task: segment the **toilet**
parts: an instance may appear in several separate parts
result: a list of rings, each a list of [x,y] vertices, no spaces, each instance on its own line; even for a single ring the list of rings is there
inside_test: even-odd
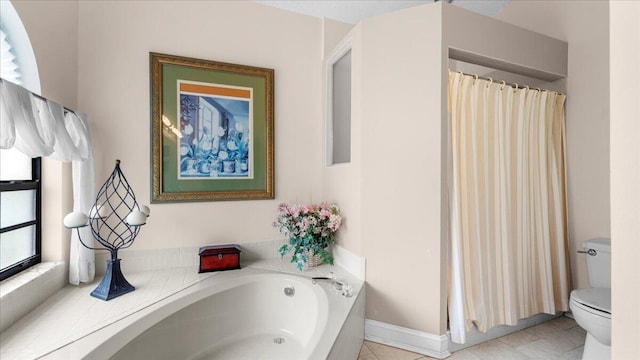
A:
[[[582,360],[611,360],[611,252],[610,239],[593,239],[583,242],[584,251],[579,251],[586,256],[589,281],[591,288],[572,290],[570,297],[570,307],[577,323],[587,332]]]

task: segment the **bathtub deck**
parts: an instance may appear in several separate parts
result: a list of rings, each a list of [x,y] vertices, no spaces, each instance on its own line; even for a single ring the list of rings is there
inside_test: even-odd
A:
[[[68,285],[2,333],[0,340],[0,359],[34,359],[46,354],[117,321],[141,309],[195,284],[213,275],[215,273],[197,274],[197,268],[185,267],[156,271],[126,274],[128,281],[136,287],[135,291],[109,301],[105,301],[94,298],[89,295],[102,279],[98,278],[92,283],[79,286]]]

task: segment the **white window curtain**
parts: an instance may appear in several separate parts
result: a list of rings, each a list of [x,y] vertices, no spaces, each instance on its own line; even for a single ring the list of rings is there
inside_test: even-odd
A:
[[[466,342],[466,333],[475,325],[481,333],[500,324],[515,325],[518,320],[540,313],[552,314],[567,310],[570,290],[567,242],[567,213],[565,181],[565,128],[564,107],[565,95],[536,89],[516,89],[458,73],[449,73],[450,152],[450,226],[449,317],[452,340],[457,343]]]
[[[92,148],[86,115],[65,110],[60,104],[47,100],[43,100],[24,88],[9,81],[3,80],[0,83],[0,148],[7,149],[14,147],[29,157],[49,157],[63,161],[72,161],[74,206],[73,210],[88,213],[95,197],[95,175]],[[69,283],[76,284],[93,281],[95,274],[94,252],[82,246],[76,232],[72,232],[71,242]],[[92,239],[92,235],[88,226],[80,229],[82,239]]]

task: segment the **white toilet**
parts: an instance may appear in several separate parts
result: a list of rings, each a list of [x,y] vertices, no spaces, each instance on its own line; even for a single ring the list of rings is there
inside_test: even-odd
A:
[[[587,289],[577,289],[572,291],[570,297],[570,307],[577,323],[587,332],[582,360],[611,360],[611,252],[610,239],[594,239],[583,242],[587,264],[589,282],[592,287]]]

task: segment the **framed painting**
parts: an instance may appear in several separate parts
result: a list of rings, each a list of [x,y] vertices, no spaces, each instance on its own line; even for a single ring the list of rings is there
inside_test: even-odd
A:
[[[260,199],[274,199],[274,70],[156,53],[150,53],[152,153],[152,203],[173,202]]]

